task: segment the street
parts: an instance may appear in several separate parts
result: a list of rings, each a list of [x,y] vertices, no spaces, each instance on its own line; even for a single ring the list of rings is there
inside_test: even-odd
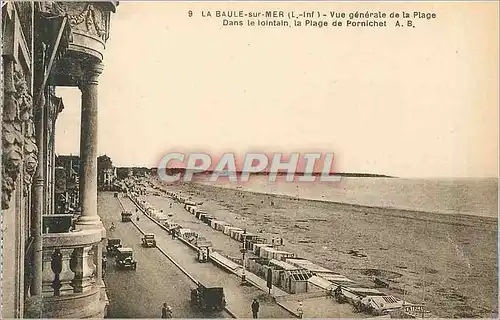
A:
[[[132,223],[122,223],[120,214],[122,210],[117,199],[113,197],[113,193],[103,192],[98,195],[98,203],[99,213],[106,229],[108,238],[120,238],[124,247],[131,247],[134,251],[134,258],[137,262],[137,271],[116,270],[114,266],[114,258],[108,257],[106,273],[104,277],[110,302],[108,313],[108,318],[160,318],[162,305],[165,301],[173,308],[173,318],[206,318],[210,317],[229,318],[230,316],[224,312],[215,314],[203,314],[193,309],[190,305],[190,288],[194,286],[193,282],[184,274],[156,248],[143,248],[140,244],[141,234]],[[116,230],[109,233],[110,222],[115,222]],[[188,247],[183,249],[188,252]]]

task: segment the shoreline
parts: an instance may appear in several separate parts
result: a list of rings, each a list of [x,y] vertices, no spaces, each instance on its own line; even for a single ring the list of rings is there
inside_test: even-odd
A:
[[[242,188],[240,189],[234,187],[230,187],[212,184],[205,182],[192,182],[190,183],[182,183],[187,185],[191,184],[218,188],[240,192],[244,192],[266,196],[271,196],[283,199],[297,201],[305,201],[315,203],[331,204],[347,208],[345,209],[375,210],[397,212],[402,212],[409,215],[412,214],[425,215],[434,217],[439,216],[447,217],[450,219],[466,220],[473,219],[481,220],[485,222],[497,222],[499,217],[492,217],[471,212],[455,213],[457,212],[448,212],[425,210],[418,210],[402,207],[380,206],[359,204],[347,202],[343,202],[332,200],[293,196],[281,193],[258,191],[250,190]],[[441,223],[446,223],[448,222],[429,219],[421,219],[423,220]],[[381,213],[382,214],[389,216],[406,218],[406,215],[392,215]],[[449,222],[458,226],[463,225],[463,224]]]

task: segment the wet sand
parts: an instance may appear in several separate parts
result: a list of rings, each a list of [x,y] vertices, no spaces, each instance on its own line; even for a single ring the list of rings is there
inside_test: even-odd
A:
[[[285,241],[284,249],[348,277],[365,287],[375,287],[374,279],[378,278],[389,284],[389,288],[380,290],[402,298],[405,287],[407,301],[418,303],[424,298],[427,306],[434,315],[442,317],[491,317],[496,315],[498,309],[497,292],[497,219],[469,216],[456,216],[397,210],[390,210],[307,200],[300,200],[285,196],[262,194],[198,184],[183,184],[168,187],[168,189],[205,201],[203,207],[218,218],[240,227],[246,227],[249,232],[255,233],[260,231],[269,238],[274,236],[283,237]]]

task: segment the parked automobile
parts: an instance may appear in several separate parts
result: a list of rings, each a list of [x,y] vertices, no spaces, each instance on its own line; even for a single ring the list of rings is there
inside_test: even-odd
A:
[[[129,269],[136,270],[137,266],[137,262],[133,258],[133,252],[132,248],[118,248],[117,251],[117,255],[115,259],[117,269]]]
[[[106,248],[107,252],[108,255],[115,256],[117,253],[117,249],[122,247],[121,240],[119,239],[113,238],[109,238],[111,239],[108,239]]]

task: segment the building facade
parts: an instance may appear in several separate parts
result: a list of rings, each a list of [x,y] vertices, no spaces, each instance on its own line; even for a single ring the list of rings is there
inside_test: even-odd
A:
[[[55,205],[54,203],[55,213],[77,213],[81,212],[79,197],[79,183],[80,161],[80,157],[72,155],[61,155],[56,156],[55,173]]]
[[[103,156],[98,157],[98,163],[97,161],[98,171],[98,187],[102,190],[112,190],[113,185],[117,178],[116,168],[113,166],[111,158],[106,155],[101,155]]]
[[[102,275],[102,244],[106,235],[97,211],[97,140],[98,80],[103,68],[102,62],[110,30],[111,15],[116,11],[117,2],[47,2],[3,1],[2,6],[2,61],[3,99],[0,121],[2,155],[1,159],[3,259],[2,273],[2,318],[71,318],[104,317],[107,300]],[[66,107],[55,93],[56,86],[79,87],[82,96],[79,186],[80,211],[77,217],[74,230],[50,232],[41,227],[57,217],[56,194],[55,126],[58,114]]]

